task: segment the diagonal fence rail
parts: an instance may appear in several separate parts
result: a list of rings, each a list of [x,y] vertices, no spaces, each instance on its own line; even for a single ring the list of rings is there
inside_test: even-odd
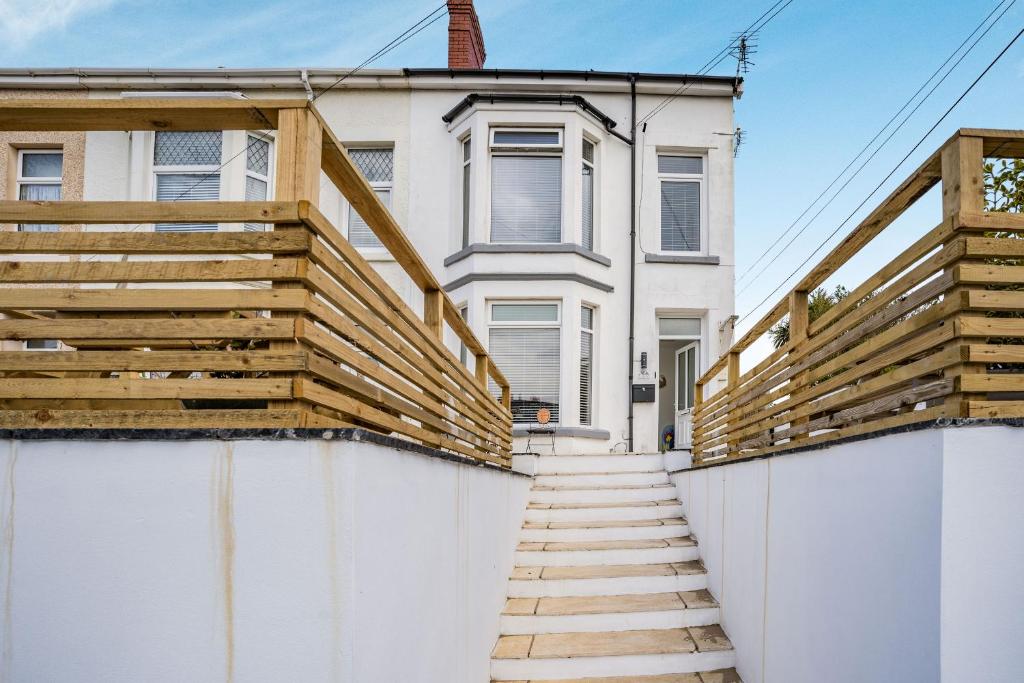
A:
[[[184,130],[277,129],[276,198],[270,202],[0,202],[0,223],[117,224],[237,223],[239,231],[183,233],[111,229],[52,233],[0,231],[0,340],[61,340],[61,351],[0,351],[0,428],[130,427],[363,427],[508,467],[512,440],[508,383],[320,115],[303,101],[27,101],[0,102],[0,130]],[[360,214],[423,293],[422,313],[406,303],[317,208],[321,169]],[[446,324],[471,354],[474,367],[466,367],[443,341]],[[242,232],[245,223],[270,224],[267,232]],[[500,389],[500,397],[488,392],[488,378]]]
[[[986,210],[984,160],[1024,157],[1024,132],[963,129],[942,146],[698,380],[693,443],[694,461],[696,465],[749,458],[942,418],[1024,418],[1024,214]],[[942,217],[939,224],[878,270],[814,322],[809,320],[808,295],[939,183],[942,191]],[[788,341],[753,367],[741,372],[740,355],[782,320],[788,320]],[[723,388],[712,395],[704,395],[722,373],[727,377]]]

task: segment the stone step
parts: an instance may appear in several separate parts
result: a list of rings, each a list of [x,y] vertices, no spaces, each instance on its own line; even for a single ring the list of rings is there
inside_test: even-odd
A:
[[[664,457],[660,454],[594,454],[592,455],[545,455],[537,457],[537,474],[555,474],[579,472],[614,472],[637,471],[664,471]]]
[[[652,539],[685,536],[689,535],[689,526],[682,517],[664,519],[630,520],[570,521],[566,522],[525,522],[521,534],[521,540],[538,542],[555,541],[610,540],[643,539]]]
[[[549,503],[568,503],[646,501],[677,500],[676,487],[672,484],[661,484],[659,485],[634,485],[603,487],[595,486],[566,486],[554,487],[534,486],[530,493],[530,502]]]
[[[659,539],[639,539],[604,541],[548,542],[521,542],[515,553],[516,567],[539,566],[544,567],[643,564],[682,562],[699,558],[696,543],[690,536]]]
[[[665,484],[669,483],[667,471],[655,471],[604,472],[596,473],[583,473],[540,475],[534,477],[534,486],[599,486],[632,485],[641,484],[646,485]]]
[[[570,678],[592,676],[633,676],[696,672],[733,667],[735,659],[731,644],[718,625],[668,629],[580,633],[574,632],[549,634],[500,636],[492,653],[491,672],[493,680],[500,681]]]
[[[682,504],[676,498],[659,501],[620,501],[608,503],[530,503],[527,507],[525,518],[527,522],[560,522],[600,520],[611,521],[660,519],[684,516]]]
[[[501,617],[500,633],[504,635],[579,632],[592,632],[665,629],[712,625],[719,622],[718,604],[706,589],[695,591],[604,596],[524,598],[512,598],[508,600]]]
[[[645,676],[622,676],[593,678],[593,677],[571,679],[516,681],[507,683],[743,683],[734,668],[696,673],[672,674]]]
[[[616,595],[689,591],[707,588],[707,575],[699,559],[679,563],[633,564],[602,566],[549,567],[518,567],[514,569],[509,581],[508,596],[525,598]]]

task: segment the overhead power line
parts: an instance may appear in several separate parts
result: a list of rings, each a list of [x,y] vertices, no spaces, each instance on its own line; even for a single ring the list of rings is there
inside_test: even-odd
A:
[[[843,191],[850,183],[907,122],[910,118],[948,77],[1016,2],[1018,0],[1001,0],[964,40],[892,116],[846,165],[829,184],[766,249],[762,251],[752,264],[737,277],[737,285],[764,259],[769,255],[772,251],[843,177],[885,132],[902,113],[907,110],[928,86],[978,33],[1002,7],[1002,12],[988,26],[914,107],[900,123],[843,184],[778,253],[783,253],[821,214]],[[771,266],[770,260],[736,294],[741,294]]]
[[[741,65],[745,60],[748,53],[743,47],[750,38],[755,35],[795,0],[778,0],[734,38],[721,50],[709,59],[693,76],[699,77],[706,75],[719,64],[731,56],[736,56]],[[671,101],[680,96],[696,82],[688,79],[638,120],[635,125],[640,126],[661,112]]]
[[[738,320],[737,324],[741,323],[769,300],[813,258],[852,218],[884,185],[966,97],[1024,34],[1024,27],[1014,35],[1014,36],[985,68],[956,99],[893,168],[835,229],[823,240],[807,258],[760,302]]]

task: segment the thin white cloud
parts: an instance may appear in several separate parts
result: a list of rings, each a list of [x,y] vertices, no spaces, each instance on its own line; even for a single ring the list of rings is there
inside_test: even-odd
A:
[[[69,23],[84,15],[103,10],[119,0],[0,0],[0,38],[7,43],[8,48],[20,49],[31,43],[34,38],[54,30],[64,30]]]

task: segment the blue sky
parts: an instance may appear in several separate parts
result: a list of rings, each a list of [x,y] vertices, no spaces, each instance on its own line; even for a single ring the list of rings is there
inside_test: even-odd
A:
[[[862,0],[796,0],[763,31],[743,99],[737,103],[737,122],[746,132],[737,163],[736,196],[737,274],[742,273],[781,231],[785,229],[998,2],[994,0],[918,1]],[[441,0],[408,0],[280,2],[97,0],[0,0],[0,65],[11,67],[74,66],[146,67],[273,66],[353,66],[436,6]],[[477,0],[488,48],[487,66],[693,72],[772,3],[768,0],[736,0],[730,3],[683,0]],[[744,315],[791,272],[857,205],[1024,24],[1024,2],[1014,6],[870,164],[788,250],[767,260],[769,268],[738,297],[737,312]],[[1024,42],[1023,38],[867,206],[828,245],[836,242],[920,161],[957,127],[1024,128]],[[939,221],[935,197],[930,197],[832,280],[853,286],[889,256]],[[446,19],[442,19],[374,66],[444,66],[446,58]],[[732,61],[721,64],[720,73],[732,73]],[[740,329],[757,319],[752,314]]]

